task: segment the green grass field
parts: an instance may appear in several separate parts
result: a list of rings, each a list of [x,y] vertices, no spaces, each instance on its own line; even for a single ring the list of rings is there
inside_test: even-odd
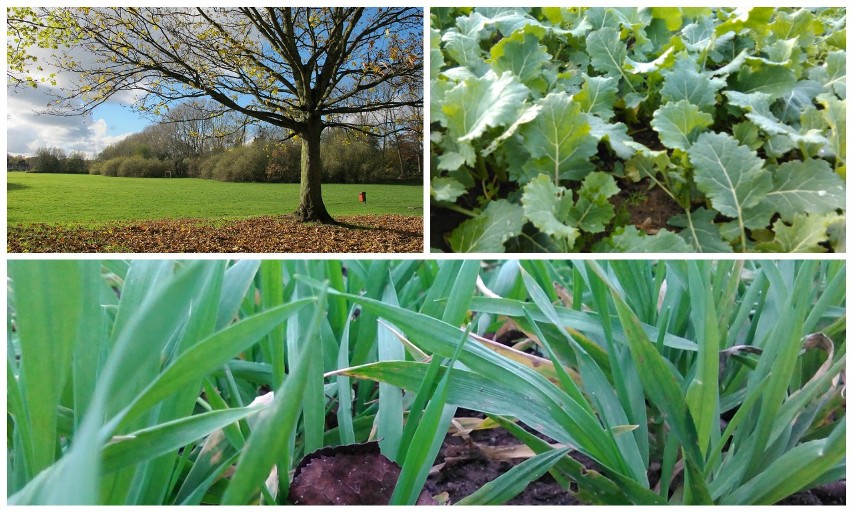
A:
[[[264,215],[281,215],[293,212],[298,206],[299,184],[230,183],[186,178],[176,179],[120,178],[84,175],[7,173],[7,206],[8,224],[13,225],[38,223],[95,225],[115,221],[147,220],[169,218],[197,218],[210,219],[241,218]],[[404,215],[423,215],[423,187],[410,185],[325,184],[322,189],[325,204],[332,216],[397,214]],[[367,191],[367,207],[357,200],[360,191]]]

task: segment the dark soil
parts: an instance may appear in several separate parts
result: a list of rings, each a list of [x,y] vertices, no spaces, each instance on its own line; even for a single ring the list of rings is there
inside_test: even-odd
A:
[[[619,182],[620,192],[612,199],[617,211],[625,211],[629,216],[628,223],[649,234],[653,234],[664,228],[672,232],[672,227],[665,224],[672,216],[684,213],[682,208],[664,191],[658,187],[651,188],[651,180],[645,179],[635,183],[626,180]]]
[[[446,491],[450,505],[469,495],[523,461],[522,459],[514,459],[510,461],[489,459],[475,444],[500,447],[520,444],[509,432],[501,428],[471,431],[469,441],[459,436],[447,435],[435,464],[445,464],[429,476],[424,490],[435,497]],[[506,503],[509,505],[583,505],[570,490],[563,489],[548,473],[541,478],[532,483],[519,495]],[[778,503],[780,505],[845,505],[846,479],[794,494]],[[597,469],[594,462],[581,454],[572,453],[572,457],[584,464],[587,468]],[[460,411],[460,415],[470,417],[479,415],[470,411]]]
[[[454,503],[469,495],[523,461],[522,459],[504,460],[493,460],[484,455],[473,443],[484,444],[490,446],[500,446],[519,445],[518,441],[507,431],[501,428],[470,432],[470,442],[462,438],[448,435],[439,453],[436,464],[445,464],[440,470],[429,477],[426,484],[426,489],[432,496],[447,492],[450,503]],[[545,474],[542,478],[531,484],[519,495],[506,503],[509,505],[582,505],[572,493],[563,489],[549,474]]]
[[[442,252],[452,252],[445,239],[461,222],[469,218],[461,213],[431,205],[430,212],[430,247]]]

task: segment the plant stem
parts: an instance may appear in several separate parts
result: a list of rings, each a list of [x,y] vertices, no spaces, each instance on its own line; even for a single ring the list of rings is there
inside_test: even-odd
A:
[[[480,215],[470,210],[469,210],[455,204],[448,204],[446,205],[442,205],[443,208],[457,212],[468,216],[474,218]]]

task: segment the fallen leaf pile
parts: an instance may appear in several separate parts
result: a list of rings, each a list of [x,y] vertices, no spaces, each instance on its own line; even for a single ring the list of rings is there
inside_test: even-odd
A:
[[[290,490],[290,498],[293,503],[300,505],[388,505],[401,471],[401,467],[380,453],[378,442],[324,448],[307,455],[296,468]],[[436,501],[423,490],[417,501],[417,505],[437,505]]]
[[[269,216],[212,222],[198,219],[172,219],[127,223],[116,223],[93,227],[72,227],[37,224],[8,227],[7,251],[13,253],[32,252],[104,253],[111,252],[154,253],[352,253],[421,252],[423,248],[423,217],[393,215],[377,216],[343,216],[338,218],[339,226],[297,222],[293,217]]]

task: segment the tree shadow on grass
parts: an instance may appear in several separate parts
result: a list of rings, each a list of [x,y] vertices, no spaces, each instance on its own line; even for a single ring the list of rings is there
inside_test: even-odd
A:
[[[16,183],[11,183],[7,182],[7,191],[20,190],[28,188],[32,188],[30,186]]]
[[[377,231],[389,233],[393,233],[408,236],[424,235],[421,230],[419,233],[417,229],[408,230],[384,226],[379,226],[359,225],[348,222],[336,220],[334,224],[324,224],[328,226],[333,226],[362,231]]]

